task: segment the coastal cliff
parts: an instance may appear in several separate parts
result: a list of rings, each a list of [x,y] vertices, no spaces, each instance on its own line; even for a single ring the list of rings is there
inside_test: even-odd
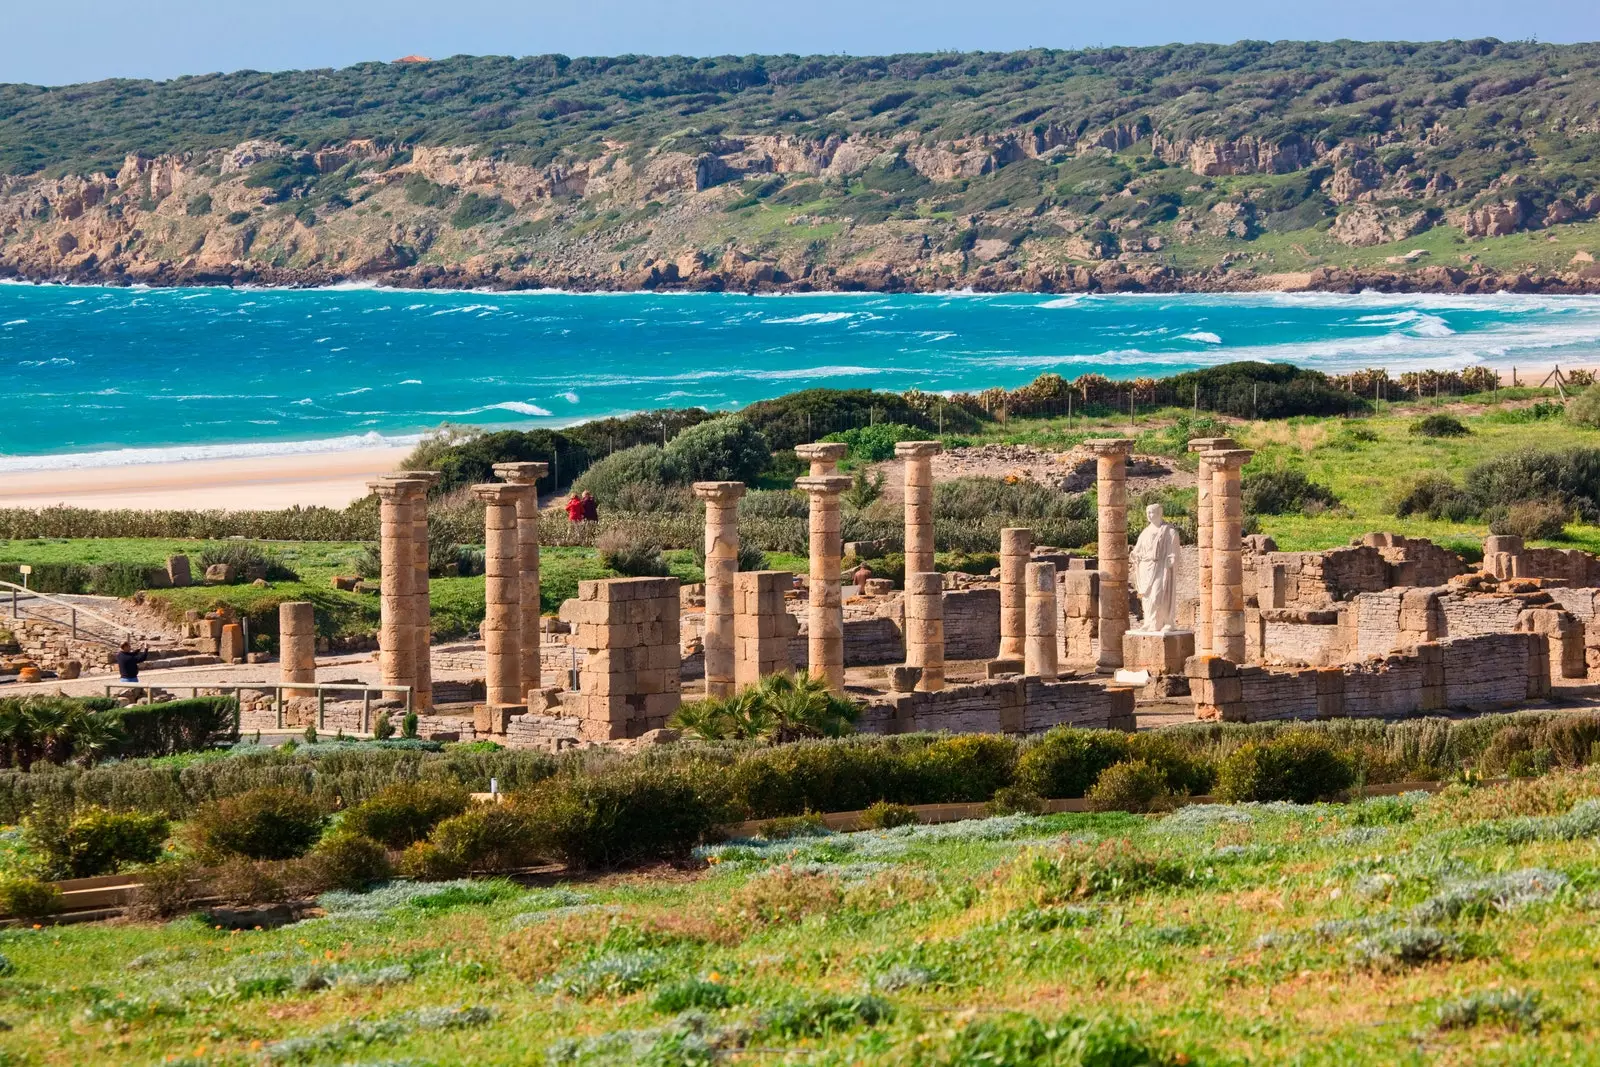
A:
[[[617,71],[639,61],[458,60],[313,72],[371,95],[370,112],[406,106],[450,121],[365,136],[348,103],[296,75],[222,75],[164,83],[108,83],[68,91],[0,85],[0,247],[0,277],[111,283],[313,285],[350,281],[421,287],[744,290],[1216,291],[1328,290],[1600,292],[1599,54],[1592,48],[1452,41],[1440,46],[1292,46],[1314,56],[1274,55],[1281,46],[1194,46],[1215,70],[1202,78],[1169,50],[889,58],[802,77],[770,57],[659,89],[619,91]],[[78,108],[120,114],[129,93],[154,112],[178,116],[88,141],[72,123]],[[236,110],[262,78],[292,107],[278,120]],[[214,122],[191,118],[197,81],[215,82]],[[16,137],[48,146],[19,156]],[[92,162],[122,147],[114,165]]]

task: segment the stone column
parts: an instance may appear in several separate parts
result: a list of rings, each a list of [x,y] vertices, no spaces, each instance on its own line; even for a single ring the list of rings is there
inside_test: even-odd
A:
[[[412,589],[412,616],[416,645],[416,690],[413,706],[419,711],[432,708],[431,649],[431,605],[429,579],[430,561],[427,492],[441,480],[442,474],[435,471],[405,471],[400,473],[404,479],[423,482],[424,488],[412,505],[413,584]]]
[[[705,545],[705,586],[706,620],[704,652],[706,695],[711,698],[727,698],[735,693],[734,582],[738,567],[739,535],[737,513],[738,500],[747,492],[744,483],[731,481],[694,482],[693,492],[706,502]]]
[[[282,602],[279,608],[280,682],[284,685],[316,683],[314,606],[309,602]],[[283,696],[290,699],[315,695],[314,691],[286,689]]]
[[[907,666],[921,668],[921,675],[915,687],[916,691],[933,692],[944,688],[945,639],[943,616],[943,577],[937,572],[907,573],[905,583],[905,641]]]
[[[1026,630],[1026,568],[1030,560],[1033,542],[1033,530],[1025,528],[1003,528],[1000,533],[1000,642],[998,658],[1004,660],[1023,660]]]
[[[501,483],[486,483],[472,486],[473,495],[485,502],[485,617],[482,628],[485,651],[486,681],[486,705],[520,705],[527,695],[521,689],[520,626],[520,554],[518,542],[518,502],[531,492],[531,487]]]
[[[1099,608],[1099,633],[1100,647],[1097,668],[1100,673],[1112,673],[1124,665],[1122,638],[1129,626],[1128,561],[1129,548],[1127,538],[1126,461],[1133,443],[1130,438],[1088,440],[1085,444],[1097,457]]]
[[[530,700],[528,694],[542,687],[541,644],[540,526],[537,482],[548,471],[548,464],[540,462],[507,462],[493,465],[495,474],[507,483],[529,487],[517,506],[519,572],[519,621],[520,687],[524,700]]]
[[[837,474],[837,463],[848,453],[848,446],[841,442],[816,442],[796,446],[794,450],[797,456],[809,463],[809,477],[819,477]]]
[[[1212,651],[1212,590],[1213,574],[1212,537],[1213,514],[1212,510],[1213,470],[1204,453],[1217,450],[1227,450],[1236,447],[1232,438],[1193,438],[1188,445],[1189,451],[1199,453],[1197,480],[1196,539],[1198,565],[1198,603],[1194,624],[1196,653],[1203,654]]]
[[[943,449],[938,441],[914,441],[896,443],[895,455],[904,460],[905,556],[905,572],[907,576],[934,571],[933,486],[931,459]]]
[[[381,589],[380,598],[379,654],[381,685],[415,688],[417,684],[416,655],[417,646],[414,596],[415,552],[412,510],[427,489],[424,481],[400,478],[386,478],[368,486],[379,496]]]
[[[842,474],[797,478],[796,487],[807,492],[809,497],[809,539],[808,673],[814,678],[823,679],[831,690],[842,693],[844,684],[843,618],[840,573],[842,546],[840,523],[840,494],[851,486],[852,479]]]
[[[1056,569],[1053,563],[1028,563],[1025,572],[1026,594],[1026,625],[1024,667],[1024,675],[1047,681],[1056,681],[1059,676],[1059,666],[1056,623],[1057,611]]]
[[[1212,652],[1235,664],[1245,663],[1245,616],[1242,559],[1242,526],[1243,512],[1240,488],[1241,468],[1254,454],[1248,450],[1214,450],[1204,454],[1213,469],[1212,510]]]

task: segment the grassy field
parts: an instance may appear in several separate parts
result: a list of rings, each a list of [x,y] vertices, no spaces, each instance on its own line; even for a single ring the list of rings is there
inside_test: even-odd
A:
[[[393,884],[368,894],[325,896],[326,916],[273,931],[221,932],[198,919],[3,931],[0,1051],[13,1063],[452,1063],[693,1064],[717,1061],[847,1064],[1600,1063],[1594,1011],[1600,776],[1578,772],[1497,787],[1345,805],[1196,806],[1168,816],[1094,815],[1023,817],[702,848],[699,863],[522,888],[509,883]]]

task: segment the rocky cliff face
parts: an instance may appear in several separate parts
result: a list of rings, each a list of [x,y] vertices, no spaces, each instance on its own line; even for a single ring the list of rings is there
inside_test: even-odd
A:
[[[1514,177],[1498,181],[1480,201],[1453,206],[1450,177],[1381,162],[1375,145],[1209,138],[1164,133],[1142,122],[1076,131],[1054,124],[931,144],[911,134],[873,137],[721,136],[647,147],[609,142],[599,154],[536,165],[484,148],[423,146],[397,151],[363,139],[308,152],[257,139],[210,153],[127,158],[116,173],[0,178],[0,274],[29,279],[150,283],[320,284],[355,279],[414,286],[749,289],[1213,290],[1273,288],[1600,291],[1600,269],[1577,256],[1563,269],[1495,271],[1473,262],[1391,271],[1306,253],[1299,262],[1262,262],[1250,243],[1286,216],[1273,201],[1275,175],[1303,175],[1336,216],[1302,218],[1308,236],[1354,249],[1400,242],[1443,224],[1471,239],[1584,222],[1600,215],[1600,193],[1533,205]]]

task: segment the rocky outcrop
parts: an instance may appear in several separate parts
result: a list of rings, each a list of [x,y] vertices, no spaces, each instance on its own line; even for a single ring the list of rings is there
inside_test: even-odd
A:
[[[1342,243],[1354,247],[1367,246],[1404,240],[1427,230],[1431,225],[1430,213],[1425,210],[1407,212],[1395,207],[1381,207],[1365,204],[1361,204],[1340,214],[1329,231],[1330,235]]]

